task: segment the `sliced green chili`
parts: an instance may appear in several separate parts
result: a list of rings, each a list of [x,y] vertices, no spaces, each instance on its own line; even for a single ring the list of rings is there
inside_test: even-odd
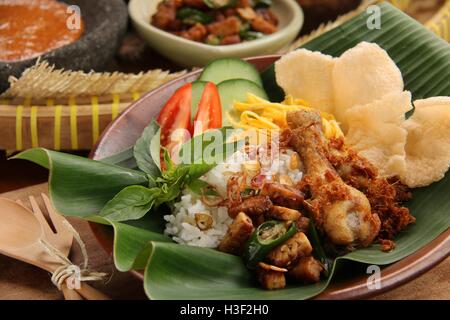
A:
[[[284,222],[274,220],[270,220],[262,224],[255,230],[246,244],[243,257],[246,264],[249,269],[254,269],[258,263],[266,257],[272,249],[292,237],[297,231],[295,223],[292,223],[288,230]]]

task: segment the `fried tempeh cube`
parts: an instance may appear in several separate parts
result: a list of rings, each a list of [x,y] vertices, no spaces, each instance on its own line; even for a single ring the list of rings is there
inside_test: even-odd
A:
[[[320,275],[323,270],[323,265],[312,256],[307,256],[301,258],[293,268],[289,270],[289,276],[290,276],[298,281],[305,283],[317,283],[320,279]]]
[[[297,210],[284,207],[274,205],[271,211],[267,213],[267,217],[272,218],[279,220],[289,221],[293,221],[297,220],[301,217],[301,213]]]
[[[294,236],[289,239],[272,250],[267,257],[267,261],[276,266],[281,267],[286,267],[297,261],[301,257],[310,255],[312,251],[312,247],[306,235],[302,232],[297,232]]]
[[[220,243],[217,250],[221,251],[236,255],[240,255],[246,242],[254,230],[252,221],[244,212],[240,212],[233,221],[228,230],[225,236]]]
[[[259,282],[263,288],[271,290],[276,289],[281,289],[285,287],[286,285],[286,281],[284,273],[284,271],[277,271],[258,266],[256,269],[257,276]]]

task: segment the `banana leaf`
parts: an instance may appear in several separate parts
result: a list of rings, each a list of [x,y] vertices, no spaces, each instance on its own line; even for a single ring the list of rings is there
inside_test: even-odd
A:
[[[170,238],[162,234],[164,225],[161,214],[156,214],[156,216],[148,215],[136,221],[124,222],[113,221],[99,216],[94,216],[87,218],[89,221],[97,223],[112,226],[114,233],[114,260],[116,268],[120,271],[128,271],[132,269],[140,270],[146,267],[148,259],[150,246],[149,245],[150,241],[172,242]]]
[[[132,155],[126,151],[119,156],[92,165],[93,161],[59,153],[36,149],[20,153],[16,158],[29,160],[50,169],[50,192],[52,200],[59,211],[68,215],[77,215],[96,222],[111,225],[114,230],[114,257],[117,268],[121,271],[144,269],[144,287],[149,298],[156,299],[306,299],[321,293],[335,277],[346,272],[345,265],[350,261],[367,264],[386,265],[399,260],[417,251],[450,227],[450,172],[442,180],[427,187],[413,190],[413,200],[406,204],[418,221],[396,238],[396,248],[388,253],[381,252],[379,245],[357,250],[333,261],[329,277],[316,284],[303,286],[290,285],[285,289],[274,291],[266,291],[258,287],[254,275],[246,269],[240,258],[210,249],[185,246],[176,244],[162,234],[164,226],[163,211],[151,212],[141,219],[131,222],[114,222],[94,215],[121,188],[127,185],[148,183],[143,172],[127,169]],[[369,30],[366,26],[367,14],[363,13],[337,28],[307,43],[304,47],[337,56],[361,41],[375,41],[386,50],[402,70],[406,86],[416,99],[436,95],[450,95],[450,78],[450,46],[425,29],[412,19],[388,4],[381,4],[381,30]],[[282,94],[275,81],[272,67],[263,74],[265,88],[271,98],[281,100]]]
[[[49,183],[50,187],[49,191],[53,204],[57,210],[68,216],[76,216],[85,217],[97,214],[102,209],[106,202],[110,200],[120,191],[124,188],[130,185],[148,185],[149,181],[145,173],[111,164],[95,161],[81,157],[48,150],[41,148],[34,148],[17,155],[12,159],[22,159],[32,161],[50,170]]]

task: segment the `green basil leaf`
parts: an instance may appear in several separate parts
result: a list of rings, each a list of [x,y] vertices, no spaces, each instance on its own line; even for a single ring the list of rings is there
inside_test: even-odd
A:
[[[120,191],[114,198],[107,202],[107,203],[101,211],[99,215],[114,221],[122,221],[141,219],[152,207],[156,198],[161,191],[157,188],[153,188],[151,189],[141,186],[136,185],[127,187]]]
[[[150,145],[150,154],[153,161],[161,172],[160,155],[161,148],[160,141],[161,129],[160,127],[151,140]]]
[[[174,168],[174,164],[170,156],[168,149],[163,147],[163,153],[164,163],[166,164],[167,170],[168,171],[172,171]]]
[[[242,146],[243,141],[233,142],[227,142],[230,137],[235,131],[232,127],[227,126],[220,129],[209,130],[202,134],[194,137],[183,144],[180,149],[179,156],[181,163],[189,165],[194,164],[208,164],[215,165],[224,161],[229,156],[230,156]]]
[[[155,176],[160,175],[160,171],[159,166],[155,162],[152,156],[151,144],[153,139],[157,135],[160,128],[159,124],[154,120],[144,129],[144,130],[141,136],[137,141],[135,145],[133,150],[137,165],[142,171],[150,175]],[[153,148],[157,148],[157,145],[154,144]]]

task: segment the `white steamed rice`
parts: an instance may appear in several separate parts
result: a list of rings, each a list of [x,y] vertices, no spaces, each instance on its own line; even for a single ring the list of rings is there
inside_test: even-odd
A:
[[[179,202],[175,203],[173,213],[170,215],[163,216],[166,222],[165,234],[171,236],[174,241],[178,243],[194,246],[216,248],[224,236],[233,220],[228,216],[227,207],[211,207],[202,202],[201,198],[197,195],[185,190]],[[226,197],[226,188],[228,179],[234,174],[242,172],[244,163],[252,159],[252,156],[243,151],[238,151],[223,163],[218,165],[201,178],[214,187],[222,197]],[[257,157],[261,166],[260,174],[264,175],[269,179],[283,175],[288,176],[294,184],[298,182],[302,179],[302,168],[291,170],[290,167],[291,155],[295,152],[287,148],[276,157],[272,158]],[[213,220],[213,224],[211,228],[207,230],[202,230],[197,227],[195,219],[195,213],[209,214]]]
[[[228,215],[227,207],[211,207],[207,206],[201,201],[199,197],[186,191],[179,202],[175,203],[174,214],[164,216],[166,223],[165,234],[171,236],[174,241],[181,244],[186,244],[194,246],[216,248],[226,233],[232,220]],[[210,229],[202,231],[196,226],[195,217],[196,213],[210,214],[213,220],[213,225]]]

